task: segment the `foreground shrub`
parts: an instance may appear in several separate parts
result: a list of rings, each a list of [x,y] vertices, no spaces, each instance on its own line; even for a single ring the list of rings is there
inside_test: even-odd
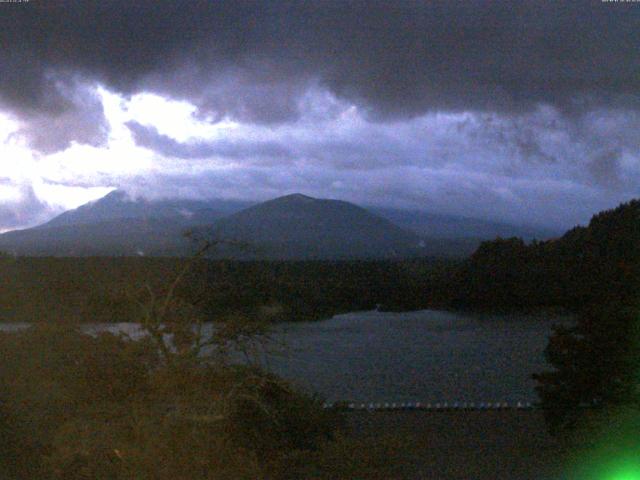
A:
[[[285,382],[254,367],[229,364],[210,364],[198,361],[166,364],[161,362],[151,340],[130,341],[111,334],[102,334],[96,337],[81,333],[75,327],[38,325],[22,332],[0,335],[0,346],[4,360],[0,367],[0,472],[14,479],[186,479],[247,479],[266,478],[267,470],[278,472],[273,467],[293,451],[312,452],[331,440],[337,423],[332,413],[325,412],[318,401],[295,391]]]

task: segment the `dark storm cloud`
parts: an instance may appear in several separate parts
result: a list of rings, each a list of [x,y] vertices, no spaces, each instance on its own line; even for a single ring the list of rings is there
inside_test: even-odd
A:
[[[126,97],[142,91],[190,101],[196,108],[192,117],[201,122],[235,119],[237,125],[221,140],[202,139],[180,142],[148,125],[127,123],[137,144],[158,152],[148,169],[104,165],[75,169],[73,154],[55,159],[61,166],[42,169],[46,183],[106,187],[131,185],[146,194],[207,195],[216,190],[222,195],[263,199],[294,191],[369,203],[373,200],[441,212],[564,225],[636,193],[640,178],[637,166],[640,149],[640,5],[635,3],[570,0],[500,1],[282,1],[33,0],[23,3],[0,3],[0,112],[10,111],[32,148],[46,154],[67,148],[72,141],[97,146],[108,142],[109,126],[95,86]],[[0,211],[0,225],[16,225],[32,211],[34,219],[48,208],[26,189],[20,199]],[[229,160],[207,163],[212,156]]]
[[[488,171],[492,165],[498,166],[494,173],[516,177],[523,177],[536,175],[540,178],[567,178],[605,190],[637,191],[638,177],[630,172],[637,170],[640,140],[635,133],[640,130],[640,113],[629,108],[612,110],[602,109],[594,110],[575,118],[569,118],[556,109],[539,108],[534,111],[517,115],[498,115],[491,113],[473,115],[457,125],[457,140],[484,151],[479,162]],[[491,152],[501,155],[500,161],[492,163]]]
[[[1,4],[0,39],[2,43],[0,89],[4,101],[21,111],[61,112],[74,106],[61,94],[55,80],[59,75],[76,76],[88,81],[98,81],[126,94],[148,87],[191,99],[204,109],[252,121],[285,121],[297,116],[296,98],[307,81],[315,81],[339,95],[359,104],[378,117],[415,115],[428,110],[477,110],[522,111],[541,101],[553,104],[568,112],[581,112],[599,105],[637,105],[640,86],[640,58],[636,52],[640,41],[640,9],[637,5],[594,1],[455,2],[443,1],[428,2],[336,1],[331,2],[203,1],[41,1],[33,0],[25,4]]]
[[[74,82],[70,86],[59,83],[57,93],[68,104],[54,115],[46,111],[32,110],[23,114],[24,126],[16,133],[29,139],[31,147],[45,154],[62,150],[68,147],[72,140],[89,145],[98,146],[106,142],[109,133],[102,103],[95,92],[89,90],[86,86],[78,85]]]

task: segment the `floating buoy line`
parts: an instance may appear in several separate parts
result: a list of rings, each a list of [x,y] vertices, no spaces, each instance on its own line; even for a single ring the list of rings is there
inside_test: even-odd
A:
[[[346,410],[379,411],[408,410],[443,411],[461,410],[466,411],[505,410],[530,410],[538,407],[537,405],[529,402],[448,402],[429,403],[428,402],[386,402],[378,403],[370,402],[366,403],[356,402],[324,402],[323,409]]]

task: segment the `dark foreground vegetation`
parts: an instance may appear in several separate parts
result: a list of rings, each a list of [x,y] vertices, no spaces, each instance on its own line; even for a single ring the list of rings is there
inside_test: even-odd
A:
[[[209,344],[215,348],[215,355],[197,357],[190,346],[200,341],[192,335],[181,340],[184,324],[176,324],[161,331],[174,339],[161,347],[157,335],[159,324],[148,324],[149,336],[136,341],[108,334],[92,337],[78,332],[72,325],[38,324],[21,332],[0,334],[0,349],[4,357],[0,367],[0,477],[17,480],[78,480],[83,479],[170,480],[226,479],[377,478],[376,469],[388,467],[389,443],[353,440],[343,435],[342,423],[336,414],[322,409],[319,400],[294,391],[288,384],[248,363],[241,365],[232,363],[224,353],[228,344],[241,341],[243,333],[226,329]]]
[[[451,305],[476,309],[561,307],[575,311],[581,311],[592,306],[627,302],[638,294],[640,283],[640,201],[636,200],[594,216],[588,226],[574,228],[558,239],[528,244],[517,238],[503,239],[482,243],[478,250],[456,271],[450,298]]]
[[[550,340],[545,354],[552,369],[534,375],[545,418],[552,433],[568,442],[571,447],[565,460],[572,474],[568,477],[584,480],[610,478],[638,478],[640,474],[640,216],[640,201],[634,201],[594,216],[588,227],[574,229],[552,244],[539,244],[524,248],[512,244],[512,251],[520,251],[521,255],[515,255],[521,273],[523,264],[533,267],[527,273],[534,278],[528,282],[519,277],[519,284],[535,285],[537,275],[544,268],[554,281],[548,286],[550,298],[566,298],[565,303],[578,313],[576,323],[570,327],[558,327]],[[544,287],[532,288],[534,298],[541,299]]]
[[[195,362],[184,354],[172,354],[169,361],[158,351],[152,338],[133,342],[108,334],[92,337],[80,334],[71,326],[45,324],[14,334],[0,335],[3,361],[0,365],[0,479],[86,480],[91,479],[127,480],[282,479],[490,479],[499,478],[538,479],[558,466],[557,442],[546,434],[542,417],[537,411],[417,412],[348,413],[343,415],[321,409],[319,400],[295,392],[285,382],[254,367],[229,364],[223,355],[210,356],[206,362]]]
[[[260,369],[256,355],[268,339],[267,321],[281,315],[280,308],[259,298],[247,308],[238,308],[234,302],[221,303],[220,311],[212,312],[210,290],[192,288],[206,284],[212,263],[196,260],[143,262],[123,261],[128,270],[109,270],[106,260],[94,259],[74,264],[69,260],[48,263],[6,259],[7,265],[24,274],[24,267],[58,268],[48,281],[53,293],[31,282],[35,301],[28,303],[37,321],[26,330],[0,334],[0,456],[0,478],[58,480],[103,479],[116,480],[281,479],[386,478],[394,444],[387,439],[363,440],[347,436],[342,419],[336,412],[323,410],[321,400],[297,391],[283,380]],[[102,333],[96,336],[82,333],[76,320],[136,321],[146,334],[140,337]],[[56,309],[55,299],[79,302]],[[118,290],[102,290],[98,279],[111,279],[107,287]],[[206,330],[214,312],[215,329]],[[244,304],[251,296],[230,299]]]
[[[320,400],[295,391],[286,382],[261,370],[251,359],[252,346],[267,339],[269,321],[320,319],[341,312],[380,307],[389,309],[444,308],[501,309],[564,308],[577,314],[575,326],[557,328],[546,350],[551,369],[536,374],[543,413],[551,432],[568,442],[567,459],[593,466],[592,472],[605,471],[616,458],[640,472],[640,444],[637,433],[640,422],[640,295],[640,202],[635,201],[595,216],[588,227],[575,228],[558,240],[528,244],[514,238],[485,242],[469,260],[459,263],[429,260],[314,262],[238,262],[152,258],[1,258],[0,303],[4,320],[37,322],[28,331],[0,334],[0,477],[19,479],[193,479],[404,478],[409,460],[400,453],[412,451],[405,434],[376,437],[351,435],[342,418],[321,408]],[[76,325],[86,322],[139,322],[148,335],[137,339],[103,333],[96,337],[81,333]],[[205,321],[217,322],[213,337],[202,334]],[[234,362],[234,352],[245,352],[245,362]],[[605,478],[588,472],[574,478]]]

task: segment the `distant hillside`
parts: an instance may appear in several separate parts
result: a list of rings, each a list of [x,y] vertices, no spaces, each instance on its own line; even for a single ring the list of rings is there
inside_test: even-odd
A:
[[[417,210],[407,210],[376,207],[372,207],[368,210],[387,219],[393,223],[401,227],[423,236],[435,239],[477,239],[476,248],[480,241],[497,238],[519,237],[527,241],[535,239],[544,240],[561,236],[563,232],[559,230],[489,221],[473,218],[438,214]]]
[[[251,205],[247,202],[213,199],[205,201],[174,199],[162,200],[132,199],[125,192],[115,191],[102,198],[61,214],[45,224],[29,229],[8,232],[0,236],[0,250],[20,255],[55,256],[85,256],[156,255],[165,256],[188,255],[195,247],[184,238],[184,232],[205,225],[209,226],[222,217]]]
[[[37,228],[43,228],[84,225],[131,219],[142,220],[169,220],[186,225],[204,225],[211,224],[218,219],[247,207],[252,204],[248,202],[215,199],[206,201],[198,200],[172,199],[149,200],[142,198],[131,199],[126,192],[115,190],[99,200],[85,204],[75,209],[63,213]]]
[[[435,215],[424,212],[387,209],[365,209],[344,201],[316,199],[299,194],[285,196],[256,205],[249,202],[216,199],[202,200],[131,198],[123,191],[114,191],[104,197],[66,212],[37,227],[0,235],[0,250],[20,255],[57,256],[115,256],[126,255],[176,256],[189,255],[196,246],[184,238],[184,231],[195,231],[199,237],[243,241],[251,247],[244,249],[222,247],[217,249],[218,255],[244,259],[255,258],[287,259],[392,258],[423,256],[459,258],[471,255],[483,239],[491,239],[498,235],[546,238],[543,232],[473,219]]]
[[[94,223],[41,227],[24,230],[13,231],[0,235],[0,250],[18,255],[41,256],[122,256],[143,255],[164,256],[187,255],[196,248],[183,235],[190,225],[175,218],[158,219],[152,218],[144,220],[132,218],[130,219],[117,219]]]
[[[189,255],[196,245],[184,238],[185,231],[194,230],[200,238],[244,241],[251,248],[245,249],[219,247],[216,251],[218,255],[239,258],[305,259],[316,258],[399,258],[424,254],[424,243],[416,234],[405,231],[389,222],[355,205],[335,200],[318,200],[298,194],[280,198],[247,208],[249,204],[245,202],[218,200],[203,201],[131,199],[125,192],[115,191],[103,198],[67,212],[36,228],[10,232],[0,235],[0,249],[17,255],[60,256],[109,256],[132,255],[175,256]]]
[[[360,207],[345,201],[318,199],[299,194],[293,194],[259,204],[226,217],[215,224],[213,231],[214,238],[239,240],[252,246],[243,253],[249,257],[262,256],[282,259],[297,258],[397,258],[424,254],[425,244],[418,235],[402,229],[388,221]]]

